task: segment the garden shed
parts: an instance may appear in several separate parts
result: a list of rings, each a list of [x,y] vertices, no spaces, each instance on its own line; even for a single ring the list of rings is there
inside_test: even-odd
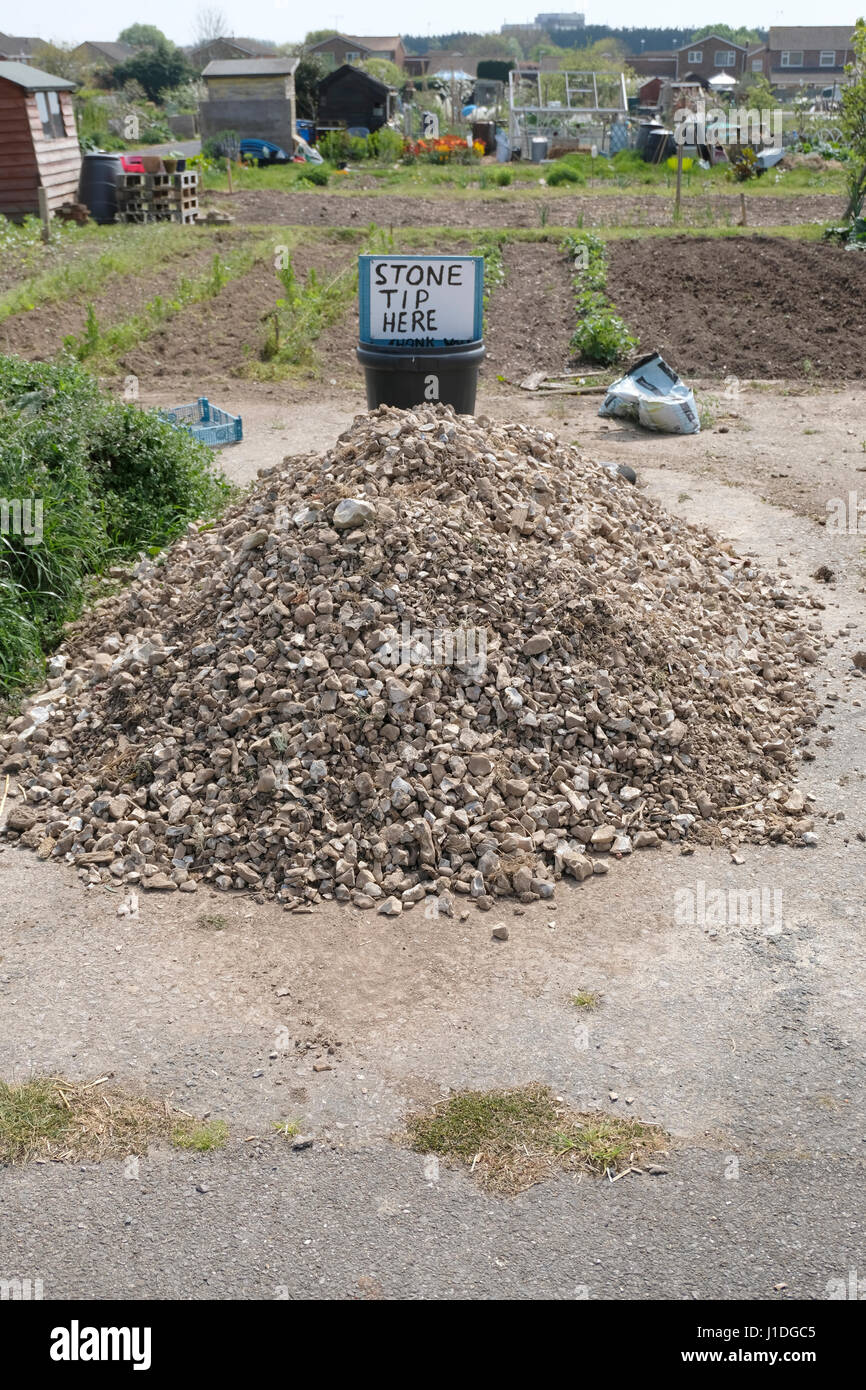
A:
[[[385,84],[363,71],[349,64],[344,64],[324,77],[319,84],[317,126],[320,132],[343,128],[365,129],[372,133],[386,123],[392,114],[392,109],[396,101],[396,93]]]
[[[39,188],[45,188],[50,209],[76,198],[81,160],[71,95],[76,84],[19,61],[3,61],[0,66],[0,213],[11,217],[39,212]]]
[[[270,141],[292,152],[296,135],[294,73],[298,60],[294,58],[259,58],[247,60],[235,59],[210,61],[203,73],[207,96],[199,108],[200,130],[204,140],[228,130],[235,131],[239,138],[257,138]]]

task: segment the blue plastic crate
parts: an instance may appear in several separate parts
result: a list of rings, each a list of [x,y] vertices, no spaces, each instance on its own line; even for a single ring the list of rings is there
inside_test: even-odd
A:
[[[233,415],[211,404],[207,398],[201,397],[195,402],[159,412],[162,416],[181,428],[185,429],[201,442],[213,448],[241,441],[243,434],[241,417]]]

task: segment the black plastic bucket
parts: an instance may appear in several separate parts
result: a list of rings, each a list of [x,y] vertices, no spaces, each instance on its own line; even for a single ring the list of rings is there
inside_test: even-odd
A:
[[[373,409],[382,404],[405,408],[431,401],[450,405],[460,414],[474,414],[479,366],[485,355],[485,347],[481,339],[461,345],[426,349],[417,353],[377,347],[369,344],[360,344],[357,349],[358,360],[364,368],[368,409]]]
[[[91,152],[83,156],[80,174],[78,199],[87,206],[94,220],[99,224],[114,223],[117,207],[117,179],[122,170],[120,155],[103,152]]]

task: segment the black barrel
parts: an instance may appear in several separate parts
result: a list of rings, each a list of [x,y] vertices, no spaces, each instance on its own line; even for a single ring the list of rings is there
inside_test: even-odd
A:
[[[672,132],[662,127],[655,127],[650,132],[644,154],[645,161],[651,163],[659,163],[670,154],[676,153],[676,148]]]
[[[114,223],[117,207],[117,179],[122,171],[120,155],[98,151],[87,153],[83,156],[79,183],[78,199],[87,206],[94,220],[99,224]]]
[[[430,348],[417,353],[378,348],[369,344],[360,344],[357,349],[358,360],[364,368],[368,409],[373,409],[382,404],[405,408],[431,401],[451,405],[460,414],[474,414],[478,371],[485,354],[484,341],[478,340],[469,343],[439,348]]]

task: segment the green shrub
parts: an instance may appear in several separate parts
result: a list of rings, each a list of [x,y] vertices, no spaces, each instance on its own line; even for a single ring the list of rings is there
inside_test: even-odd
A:
[[[316,186],[325,186],[329,183],[330,171],[326,165],[310,163],[304,166],[299,178],[299,182],[305,181]]]
[[[564,184],[580,184],[585,183],[585,179],[578,169],[565,162],[556,162],[546,174],[546,181],[549,186],[556,186]]]
[[[512,182],[513,175],[510,168],[505,167],[500,169],[496,173],[495,180],[498,186],[509,186]]]
[[[398,132],[387,126],[384,126],[372,133],[369,140],[369,155],[386,164],[396,162],[402,155],[404,142],[403,138]]]
[[[53,363],[32,363],[13,356],[0,356],[0,500],[6,504],[0,533],[0,696],[8,696],[37,677],[43,654],[59,637],[63,623],[79,611],[87,595],[89,578],[120,558],[164,545],[180,533],[190,520],[215,513],[230,495],[229,485],[213,469],[211,451],[158,415],[118,401],[101,392],[95,379],[69,358]],[[10,506],[19,503],[41,504],[41,535],[19,535]]]
[[[345,129],[326,132],[318,139],[317,148],[325,160],[335,164],[348,160],[350,153],[350,137]]]

